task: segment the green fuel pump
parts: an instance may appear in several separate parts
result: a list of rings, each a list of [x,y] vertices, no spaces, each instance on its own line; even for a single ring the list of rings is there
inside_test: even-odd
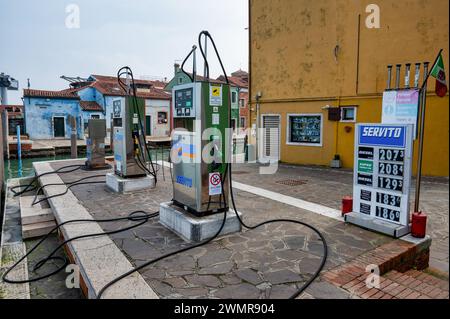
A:
[[[181,65],[182,71],[191,79],[191,83],[175,86],[172,91],[172,112],[174,120],[174,129],[172,133],[172,144],[171,157],[173,164],[173,203],[195,215],[200,216],[228,211],[229,183],[227,179],[227,168],[231,158],[231,143],[232,131],[229,127],[230,119],[230,83],[209,79],[209,67],[205,51],[200,41],[202,32],[199,36],[199,46],[205,65],[205,74],[201,81],[197,81],[196,70],[196,48],[195,44]],[[184,63],[193,55],[193,75],[184,71]]]
[[[173,187],[173,203],[198,216],[228,211],[228,181],[225,177],[227,164],[230,160],[230,154],[231,134],[229,129],[229,103],[230,87],[228,83],[213,81],[202,81],[197,83],[194,78],[194,82],[173,87],[172,109],[174,120],[174,131],[172,135],[172,154],[174,182]]]

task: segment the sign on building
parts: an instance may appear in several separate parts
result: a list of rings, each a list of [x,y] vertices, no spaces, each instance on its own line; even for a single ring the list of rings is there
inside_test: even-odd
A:
[[[414,139],[415,135],[418,113],[419,99],[420,95],[418,89],[385,91],[383,95],[382,108],[382,124],[413,124],[414,128]]]
[[[354,174],[353,187],[353,212],[346,216],[346,221],[371,229],[391,235],[395,237],[399,237],[409,232],[409,198],[411,174],[412,149],[413,137],[413,125],[369,124],[358,124],[355,133]]]

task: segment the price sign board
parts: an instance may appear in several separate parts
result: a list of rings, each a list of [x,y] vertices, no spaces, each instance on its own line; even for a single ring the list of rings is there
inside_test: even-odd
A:
[[[372,217],[379,220],[405,226],[409,225],[409,195],[411,175],[412,149],[414,130],[413,125],[385,124],[358,124],[355,133],[354,176],[353,191],[353,212]]]

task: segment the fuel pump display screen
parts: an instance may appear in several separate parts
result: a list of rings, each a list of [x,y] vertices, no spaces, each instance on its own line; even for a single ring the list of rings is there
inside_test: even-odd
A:
[[[180,89],[175,91],[175,111],[174,116],[177,117],[192,117],[194,116],[193,107],[193,88],[187,88],[183,89]]]
[[[411,174],[411,165],[413,134],[413,125],[358,124],[355,134],[355,150],[353,196],[353,212],[370,216],[385,221],[406,226],[409,222],[409,194]]]

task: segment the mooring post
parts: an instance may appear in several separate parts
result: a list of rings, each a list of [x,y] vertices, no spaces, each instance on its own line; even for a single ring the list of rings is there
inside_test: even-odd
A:
[[[1,134],[0,143],[0,149],[1,153],[0,160],[0,205],[1,203],[1,195],[3,191],[4,181],[4,153],[5,155],[4,149],[5,145],[4,144],[3,136],[4,134],[2,122],[3,115],[1,113],[0,115],[0,136]],[[1,204],[0,207],[2,207]]]
[[[113,149],[114,147],[113,143],[114,139],[113,133],[114,135],[113,125],[114,121],[113,123],[113,116],[111,113],[110,129],[110,151],[114,153]]]
[[[71,157],[72,159],[76,159],[77,157],[77,135],[76,118],[73,116],[70,117],[71,125]]]
[[[18,177],[22,177],[22,167],[21,150],[21,132],[19,124],[17,127],[17,150],[18,168]]]
[[[4,148],[4,154],[8,160],[10,156],[8,138],[9,133],[8,122],[8,114],[6,108],[4,108],[1,114],[2,128],[2,132],[3,138],[2,136]]]

